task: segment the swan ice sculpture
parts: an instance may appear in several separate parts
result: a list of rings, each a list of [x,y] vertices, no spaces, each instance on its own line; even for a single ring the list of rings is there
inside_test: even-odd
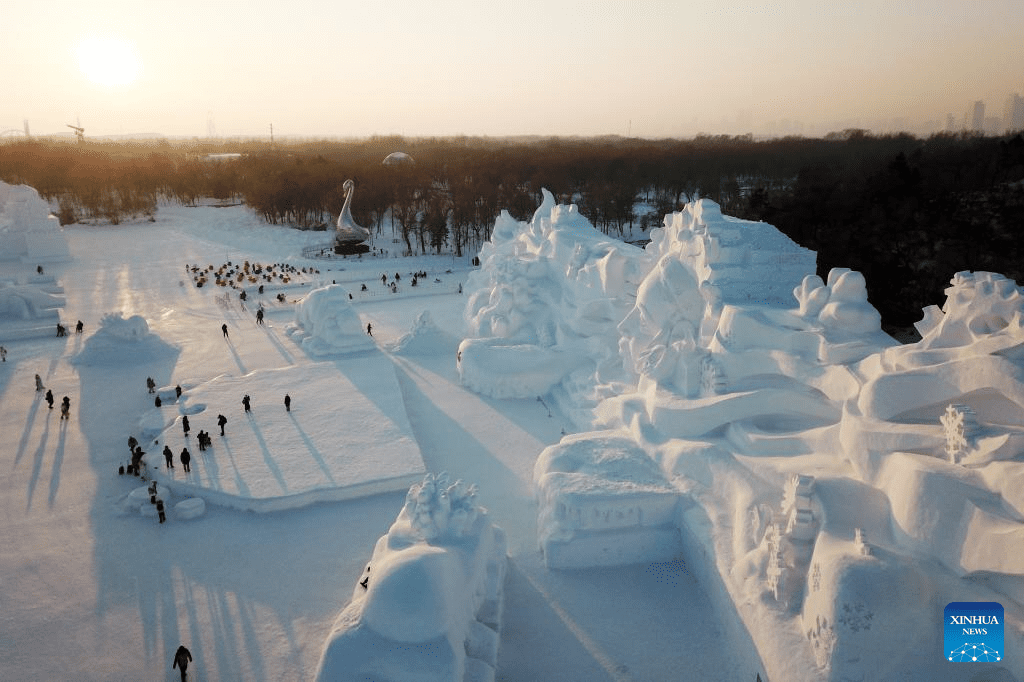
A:
[[[365,253],[370,250],[368,245],[364,243],[370,236],[369,230],[355,223],[350,210],[351,202],[354,191],[354,182],[349,179],[344,182],[343,187],[346,193],[345,201],[337,221],[334,250],[338,254],[352,254]]]

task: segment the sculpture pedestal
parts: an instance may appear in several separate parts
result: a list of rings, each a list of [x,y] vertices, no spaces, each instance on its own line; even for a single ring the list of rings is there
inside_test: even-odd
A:
[[[352,255],[370,252],[370,248],[365,242],[336,242],[333,249],[335,254],[340,255]]]

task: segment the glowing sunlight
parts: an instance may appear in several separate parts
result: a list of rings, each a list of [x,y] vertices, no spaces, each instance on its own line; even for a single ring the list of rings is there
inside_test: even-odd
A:
[[[105,86],[120,86],[130,84],[136,80],[142,66],[133,42],[124,39],[91,37],[81,41],[76,48],[76,54],[81,71],[93,82]]]

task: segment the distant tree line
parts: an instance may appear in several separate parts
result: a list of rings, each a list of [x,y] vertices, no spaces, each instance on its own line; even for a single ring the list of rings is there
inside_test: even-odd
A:
[[[793,137],[757,141],[751,136],[701,136],[691,139],[646,140],[619,138],[410,138],[378,136],[361,140],[230,140],[74,141],[41,138],[0,142],[0,180],[32,185],[57,206],[62,224],[97,218],[113,222],[154,215],[161,200],[191,205],[205,198],[244,203],[268,222],[310,229],[327,228],[344,205],[343,181],[354,179],[353,217],[379,239],[396,240],[407,254],[435,252],[473,253],[488,238],[498,211],[507,210],[518,219],[527,220],[541,201],[541,188],[548,188],[561,203],[575,203],[599,230],[623,238],[661,223],[662,218],[696,196],[713,198],[728,215],[771,222],[800,244],[818,251],[819,275],[838,265],[863,271],[867,279],[870,297],[889,325],[903,325],[919,319],[921,306],[942,302],[942,291],[955,271],[988,269],[1022,280],[1016,233],[1024,208],[1024,144],[1020,136],[998,138],[959,134],[919,139],[907,134],[872,135],[862,130],[847,130],[819,139]],[[416,163],[385,166],[381,161],[394,150],[409,153]]]

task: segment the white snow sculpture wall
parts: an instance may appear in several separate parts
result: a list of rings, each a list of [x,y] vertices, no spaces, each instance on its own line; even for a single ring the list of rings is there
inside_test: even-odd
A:
[[[49,205],[39,195],[35,189],[26,185],[10,185],[0,181],[0,259],[20,260],[33,263],[59,262],[70,260],[70,254],[66,240],[56,217],[50,215]]]
[[[415,680],[419,682],[494,682],[507,562],[505,533],[490,522],[486,511],[475,503],[475,489],[441,476],[428,475],[423,482],[411,487],[402,511],[386,535],[378,540],[369,564],[354,589],[352,600],[339,616],[322,652],[316,679],[322,682],[377,680]]]

